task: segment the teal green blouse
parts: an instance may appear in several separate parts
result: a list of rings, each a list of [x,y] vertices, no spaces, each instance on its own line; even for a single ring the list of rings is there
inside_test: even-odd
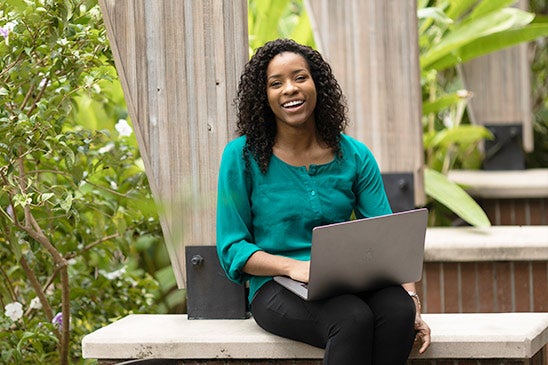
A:
[[[296,167],[288,164],[273,155],[266,174],[262,174],[255,160],[251,158],[247,167],[242,153],[247,138],[243,136],[228,143],[223,153],[219,174],[216,230],[217,240],[217,249],[221,265],[229,279],[241,285],[249,280],[249,298],[250,302],[258,289],[272,278],[248,275],[241,270],[253,253],[260,250],[301,260],[310,260],[312,227],[349,220],[353,212],[357,218],[377,216],[392,213],[385,193],[379,168],[371,152],[363,143],[343,134],[341,140],[341,156],[326,164]]]

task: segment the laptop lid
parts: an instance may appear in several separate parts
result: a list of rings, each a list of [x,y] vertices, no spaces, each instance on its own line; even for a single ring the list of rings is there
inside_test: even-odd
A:
[[[313,228],[309,283],[305,289],[302,284],[287,278],[274,278],[292,291],[291,286],[297,287],[296,292],[308,300],[316,300],[339,294],[358,292],[377,289],[385,286],[420,281],[422,274],[425,236],[427,223],[427,209],[423,208],[377,217],[367,218],[317,227]]]

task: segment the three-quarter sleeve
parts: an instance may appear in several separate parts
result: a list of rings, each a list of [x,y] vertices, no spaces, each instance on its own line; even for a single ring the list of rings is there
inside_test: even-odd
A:
[[[357,217],[371,217],[389,214],[392,212],[384,187],[381,173],[378,165],[371,151],[364,145],[358,145],[356,158],[359,162],[357,164],[357,172],[358,174],[355,189],[357,199],[356,210]]]
[[[228,278],[237,283],[241,284],[247,280],[247,276],[242,270],[250,256],[261,248],[253,243],[251,203],[250,199],[251,187],[249,176],[246,172],[246,165],[242,155],[243,143],[241,138],[228,144],[223,153],[218,179],[217,217],[216,222],[216,240],[217,250],[220,262]]]

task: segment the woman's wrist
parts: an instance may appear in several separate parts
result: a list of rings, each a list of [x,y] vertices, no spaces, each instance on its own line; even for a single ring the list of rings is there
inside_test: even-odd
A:
[[[413,291],[407,291],[408,293],[414,301],[416,305],[417,311],[420,312],[422,308],[421,302],[419,297],[417,293]]]

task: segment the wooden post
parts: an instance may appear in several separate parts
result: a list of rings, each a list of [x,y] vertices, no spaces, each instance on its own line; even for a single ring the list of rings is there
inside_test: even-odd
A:
[[[171,0],[99,0],[116,65],[152,192],[161,209],[160,218],[173,269],[180,289],[185,287],[185,245],[215,245],[215,219],[217,174],[222,150],[235,131],[235,114],[232,108],[239,76],[248,57],[247,24],[247,0],[207,0],[193,1]]]
[[[394,173],[410,173],[414,178],[414,204],[419,206],[425,203],[423,175],[424,158],[423,154],[421,113],[422,99],[421,94],[416,0],[350,0],[342,1],[320,0],[305,0],[319,50],[329,60],[348,100],[351,123],[347,133],[366,143],[372,150],[378,161],[383,175]]]
[[[523,152],[531,152],[534,148],[530,75],[530,66],[528,58],[528,44],[521,44],[470,61],[464,64],[461,69],[466,89],[470,90],[474,94],[468,106],[469,115],[474,123],[483,125],[496,132],[497,127],[502,127],[501,131],[504,131],[504,127],[519,127],[521,131],[519,140],[513,141],[517,145],[496,163],[500,168],[506,165],[508,169],[518,169],[512,161],[519,161],[524,168],[524,159]],[[528,1],[520,0],[517,6],[525,11],[528,7]],[[522,156],[511,156],[516,153]],[[508,135],[507,139],[513,137]]]

